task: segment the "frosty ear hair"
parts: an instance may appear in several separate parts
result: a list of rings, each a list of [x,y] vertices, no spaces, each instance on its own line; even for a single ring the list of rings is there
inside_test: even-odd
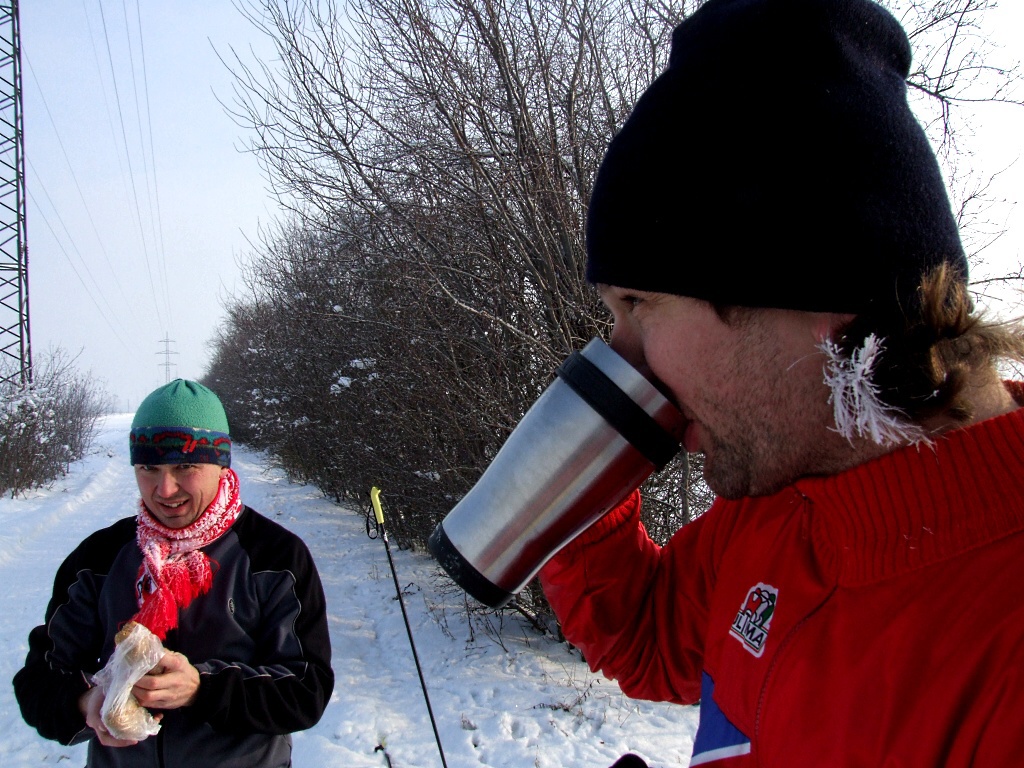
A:
[[[826,357],[824,368],[824,379],[830,390],[829,401],[833,406],[836,431],[852,443],[853,437],[868,438],[880,446],[889,447],[930,441],[923,429],[909,421],[902,411],[881,401],[878,395],[878,389],[872,379],[875,366],[884,348],[882,340],[872,333],[849,356],[845,355],[836,343],[826,337],[818,346]]]

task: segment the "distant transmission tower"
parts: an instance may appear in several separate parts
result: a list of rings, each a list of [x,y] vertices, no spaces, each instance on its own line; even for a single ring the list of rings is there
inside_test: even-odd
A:
[[[19,13],[17,0],[0,0],[0,381],[30,383],[32,379],[29,318],[28,254],[26,231],[25,172],[24,157]]]
[[[169,383],[171,380],[170,370],[176,364],[171,362],[170,357],[179,353],[171,350],[169,345],[175,341],[170,339],[168,334],[165,333],[165,338],[160,340],[159,343],[164,344],[164,350],[155,354],[164,355],[165,359],[159,366],[165,368],[165,383]]]

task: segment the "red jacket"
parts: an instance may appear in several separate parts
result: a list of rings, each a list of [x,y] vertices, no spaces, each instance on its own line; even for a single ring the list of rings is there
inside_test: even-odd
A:
[[[591,667],[617,680],[627,696],[702,704],[692,765],[794,767],[1023,766],[1024,750],[1024,408],[1010,414],[941,436],[932,446],[907,447],[833,477],[802,479],[773,496],[716,502],[708,513],[680,530],[663,549],[651,542],[640,523],[637,493],[561,551],[541,572],[542,584],[569,640],[582,649]]]

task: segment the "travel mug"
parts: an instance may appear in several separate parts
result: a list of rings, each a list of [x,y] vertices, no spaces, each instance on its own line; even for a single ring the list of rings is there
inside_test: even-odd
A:
[[[677,408],[644,376],[597,337],[563,361],[554,380],[527,412],[476,484],[433,531],[427,547],[452,579],[473,597],[494,609],[502,606],[521,590],[556,552],[619,503],[657,469],[661,469],[678,451],[686,421]]]

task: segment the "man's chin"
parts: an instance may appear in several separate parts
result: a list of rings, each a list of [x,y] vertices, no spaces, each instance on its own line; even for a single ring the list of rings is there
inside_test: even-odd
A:
[[[704,472],[704,481],[717,497],[729,500],[735,500],[754,497],[770,496],[780,491],[793,481],[787,478],[776,478],[771,481],[761,478],[753,478],[743,472],[735,472],[730,476],[724,477],[716,475],[713,468],[709,472],[706,460]]]
[[[729,500],[736,500],[750,496],[763,495],[755,492],[752,488],[752,481],[746,466],[735,466],[723,465],[715,460],[715,451],[704,453],[703,473],[704,481],[717,497]]]

